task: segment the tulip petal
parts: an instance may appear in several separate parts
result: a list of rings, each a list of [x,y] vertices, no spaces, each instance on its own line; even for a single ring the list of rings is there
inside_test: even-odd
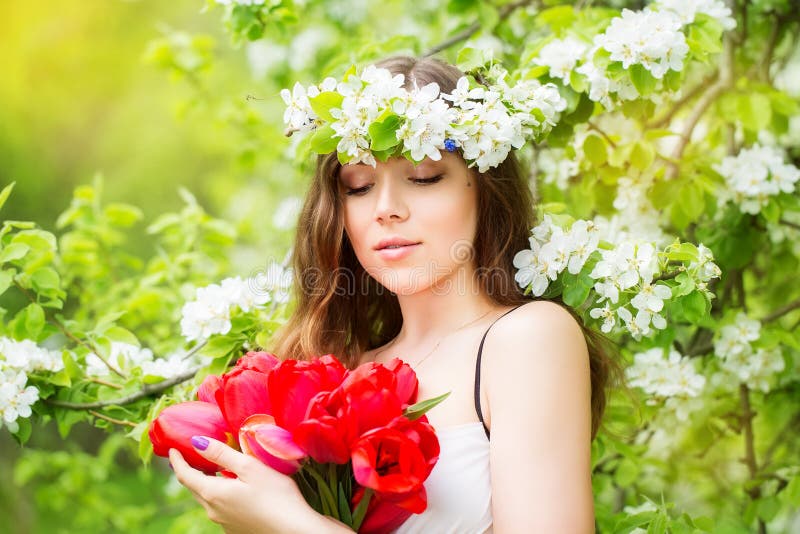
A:
[[[240,429],[239,438],[243,452],[259,459],[264,463],[285,474],[292,474],[298,470],[300,465],[299,460],[307,456],[306,452],[295,443],[290,432],[276,425],[274,417],[264,414],[258,414],[247,418]]]
[[[235,446],[234,440],[218,406],[211,403],[199,401],[190,401],[166,407],[151,424],[148,434],[155,454],[159,456],[166,457],[170,448],[174,448],[180,451],[186,461],[192,466],[207,473],[214,473],[220,469],[217,465],[200,456],[190,444],[191,437],[197,435],[208,436],[228,444]]]

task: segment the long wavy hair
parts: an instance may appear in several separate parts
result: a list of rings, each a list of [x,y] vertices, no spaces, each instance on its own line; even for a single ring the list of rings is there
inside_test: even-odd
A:
[[[341,167],[336,153],[318,156],[315,175],[299,215],[292,261],[294,275],[293,300],[296,305],[287,321],[274,335],[271,341],[273,351],[283,358],[305,359],[332,352],[349,368],[357,366],[363,352],[383,345],[400,333],[402,317],[397,297],[368,275],[359,262],[344,229],[343,201],[339,188],[338,174]],[[536,299],[525,295],[514,279],[513,258],[518,251],[527,248],[531,228],[536,225],[533,194],[514,152],[498,166],[477,174],[478,221],[473,250],[478,283],[483,291],[498,305],[518,305]],[[600,428],[606,404],[606,390],[623,378],[616,356],[616,347],[602,334],[585,326],[579,315],[562,301],[553,299],[572,314],[583,330],[590,356],[592,440]],[[434,58],[420,59],[397,55],[375,64],[395,74],[404,74],[407,90],[416,82],[419,87],[432,82],[437,83],[442,92],[450,93],[463,73],[454,66]]]

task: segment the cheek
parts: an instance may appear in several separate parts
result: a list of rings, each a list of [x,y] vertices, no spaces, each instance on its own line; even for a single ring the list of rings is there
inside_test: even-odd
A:
[[[345,208],[344,213],[344,221],[345,231],[349,239],[358,258],[360,259],[364,248],[368,245],[365,241],[366,235],[366,225],[362,217],[360,218],[357,210],[349,209]]]
[[[476,228],[477,210],[474,200],[467,195],[457,198],[450,198],[430,206],[426,213],[426,219],[423,227],[433,229],[432,237],[444,247],[462,247],[469,246],[473,242]]]

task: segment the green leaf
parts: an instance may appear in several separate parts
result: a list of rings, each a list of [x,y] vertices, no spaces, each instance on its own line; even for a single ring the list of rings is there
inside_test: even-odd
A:
[[[45,324],[45,316],[43,308],[39,304],[31,303],[24,309],[25,317],[24,324],[29,338],[35,341],[37,340]]]
[[[18,425],[18,429],[13,435],[16,440],[20,445],[24,445],[29,439],[32,433],[32,426],[29,418],[18,417],[16,421]]]
[[[714,528],[716,524],[713,519],[706,516],[700,516],[693,518],[693,522],[696,527],[706,532],[711,532]]]
[[[621,487],[626,487],[631,485],[636,480],[640,473],[640,469],[637,463],[628,458],[622,458],[614,473],[614,481]]]
[[[365,488],[363,496],[361,500],[353,512],[353,520],[352,527],[355,532],[359,530],[367,511],[369,503],[373,495],[373,490],[370,488]]]
[[[63,387],[70,387],[71,381],[68,370],[64,369],[53,375],[49,378],[49,382],[55,385]]]
[[[340,480],[338,483],[338,496],[337,500],[338,504],[340,520],[347,525],[352,524],[353,519],[351,514],[349,500],[346,495],[344,489],[343,485]]]
[[[655,152],[652,146],[648,143],[640,141],[636,141],[633,145],[631,150],[630,157],[631,164],[635,167],[641,170],[647,170],[652,164],[655,157]]]
[[[131,344],[129,345],[139,346],[140,342],[134,334],[127,329],[117,326],[113,326],[105,331],[104,335],[111,340]]]
[[[683,297],[679,301],[684,316],[691,322],[696,323],[700,321],[707,313],[709,311],[710,305],[706,297],[702,292],[695,291]]]
[[[338,145],[339,138],[334,137],[335,132],[329,124],[324,124],[316,129],[310,140],[311,151],[320,154],[327,154],[335,151]]]
[[[671,91],[678,91],[681,87],[683,80],[683,71],[676,71],[669,69],[665,74],[663,78],[663,83],[665,88]]]
[[[546,25],[550,27],[553,32],[557,34],[574,23],[576,16],[576,11],[572,5],[561,5],[544,9],[537,14],[535,20],[538,25]]]
[[[17,260],[22,258],[31,250],[29,245],[21,243],[12,243],[4,248],[0,253],[0,262],[7,262]]]
[[[632,82],[640,94],[644,96],[651,94],[656,88],[657,81],[645,67],[639,64],[633,64],[629,69],[629,75]]]
[[[705,202],[703,189],[692,182],[684,184],[680,191],[678,199],[679,203],[678,205],[690,221],[698,219],[705,210]]]
[[[50,267],[42,267],[33,272],[31,276],[31,280],[34,289],[38,292],[44,292],[48,290],[56,289],[60,289],[60,277],[57,271]]]
[[[562,296],[565,304],[574,308],[578,307],[584,303],[588,297],[593,286],[593,281],[590,276],[579,273],[574,276],[568,272],[562,275],[563,281],[563,291]]]
[[[594,134],[590,134],[586,136],[583,145],[584,153],[593,165],[598,166],[604,165],[608,158],[607,146],[605,141],[601,136]]]
[[[460,69],[465,72],[471,71],[482,67],[492,60],[492,54],[490,50],[486,49],[480,49],[472,47],[465,47],[460,50],[457,57],[457,64]]]
[[[676,276],[675,281],[678,282],[678,285],[671,288],[672,293],[672,297],[675,298],[686,295],[693,291],[696,287],[693,279],[685,271]]]
[[[324,91],[318,95],[308,99],[311,106],[314,111],[319,117],[328,122],[335,122],[337,119],[331,115],[330,110],[336,108],[340,108],[344,98],[344,96],[339,93],[332,91]]]
[[[395,134],[401,123],[400,117],[392,113],[382,121],[371,124],[369,128],[369,132],[371,140],[371,150],[380,151],[388,150],[397,146],[400,142]]]
[[[0,210],[3,206],[10,195],[14,187],[16,182],[12,182],[0,191]]]
[[[139,208],[127,204],[117,203],[112,203],[105,207],[104,214],[110,223],[114,225],[127,228],[131,226],[143,218],[143,213]]]
[[[767,221],[774,223],[778,223],[781,215],[781,209],[778,201],[774,199],[770,199],[762,208],[761,213]]]
[[[744,128],[757,132],[768,127],[771,121],[772,111],[770,100],[767,96],[761,93],[752,92],[748,92],[739,95],[737,102],[737,112]]]
[[[570,71],[569,80],[569,85],[576,91],[580,93],[584,93],[587,88],[587,82],[586,78],[582,75],[573,70],[574,71]]]
[[[722,27],[715,21],[707,19],[696,18],[695,23],[690,25],[686,41],[693,55],[699,59],[703,59],[709,54],[714,54],[719,53],[722,49]]]
[[[794,475],[791,479],[784,490],[781,494],[785,498],[786,502],[794,507],[800,507],[800,475]]]
[[[447,398],[451,392],[446,393],[431,399],[424,400],[406,408],[403,414],[406,417],[410,420],[415,420]]]
[[[757,512],[758,516],[766,522],[768,523],[773,520],[781,508],[780,502],[776,496],[768,496],[758,499]]]
[[[5,269],[0,271],[0,295],[2,295],[10,286],[13,281],[13,277],[16,272],[12,269]]]

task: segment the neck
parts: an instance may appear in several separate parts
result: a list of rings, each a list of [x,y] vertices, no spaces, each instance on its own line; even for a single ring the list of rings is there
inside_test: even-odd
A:
[[[497,308],[499,306],[482,292],[477,283],[474,269],[466,267],[438,280],[436,285],[409,295],[397,295],[403,319],[403,324],[394,343],[415,346],[426,346],[432,344],[468,323]]]

